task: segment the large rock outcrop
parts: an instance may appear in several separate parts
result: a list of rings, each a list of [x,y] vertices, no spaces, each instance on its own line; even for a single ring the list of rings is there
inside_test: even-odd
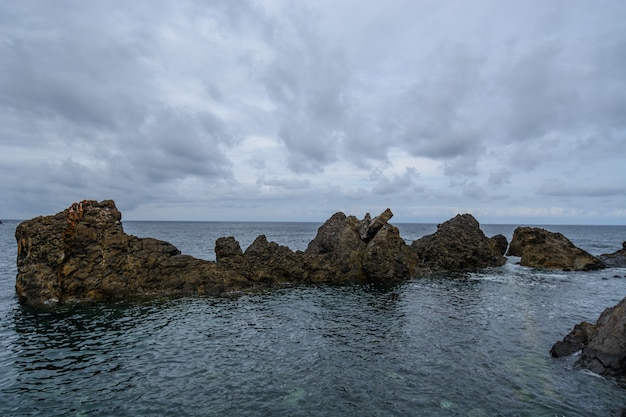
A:
[[[541,228],[529,227],[517,227],[514,232],[507,255],[521,257],[519,265],[538,268],[583,271],[601,269],[605,267],[602,261],[576,246],[560,233],[551,232]]]
[[[411,246],[415,251],[419,259],[427,266],[437,271],[469,271],[494,266],[500,266],[507,262],[503,255],[506,250],[507,240],[503,235],[498,235],[491,238],[486,237],[480,228],[478,222],[471,214],[462,214],[439,225],[436,232],[412,242]]]
[[[378,281],[384,283],[390,283],[407,278],[424,275],[431,272],[420,264],[415,254],[406,244],[400,236],[399,231],[396,227],[387,222],[394,214],[388,209],[372,220],[368,213],[362,221],[353,216],[348,216],[340,212],[335,214],[319,228],[317,235],[309,244],[304,253],[310,258],[319,259],[319,264],[326,266],[323,272],[329,283]],[[312,271],[313,275],[319,274],[319,271]]]
[[[289,282],[300,283],[393,282],[425,273],[418,267],[416,257],[400,237],[398,229],[387,223],[393,214],[388,210],[372,221],[368,216],[361,221],[338,212],[322,226],[306,252],[292,250],[259,236],[243,253],[238,242],[232,237],[219,238],[216,244],[216,262],[202,260],[181,254],[177,248],[166,242],[150,238],[140,238],[124,233],[119,212],[112,200],[99,202],[87,201],[75,203],[64,211],[52,216],[42,216],[21,223],[16,229],[16,238],[18,245],[16,291],[21,301],[27,304],[38,304],[90,300],[124,298],[149,294],[217,294],[248,289],[261,285]]]
[[[37,304],[95,299],[120,298],[144,294],[217,294],[229,289],[244,289],[254,284],[235,271],[218,269],[215,263],[205,261],[181,254],[176,247],[166,242],[150,238],[138,238],[124,233],[120,214],[112,200],[99,202],[87,201],[74,204],[64,211],[52,216],[39,217],[19,224],[15,232],[18,245],[16,290],[20,299],[26,304]]]
[[[388,284],[445,270],[469,270],[504,264],[503,249],[507,239],[487,239],[479,229],[478,222],[469,215],[458,216],[442,225],[436,234],[407,246],[396,227],[388,223],[393,215],[389,208],[373,219],[367,214],[363,220],[338,212],[323,224],[305,251],[295,251],[259,236],[244,252],[234,237],[222,237],[215,244],[216,262],[208,261],[181,254],[176,247],[166,242],[150,238],[140,238],[124,233],[119,212],[112,200],[77,202],[64,211],[52,216],[41,216],[21,223],[15,230],[18,245],[16,291],[22,303],[34,305],[49,303],[124,298],[153,294],[187,295],[196,294],[218,294],[280,283],[329,283],[370,282]]]
[[[552,356],[557,357],[565,356],[581,350],[580,356],[576,364],[600,375],[620,377],[626,377],[626,297],[615,306],[604,310],[595,324],[583,322],[575,326],[573,330],[561,341],[556,343],[551,350]]]

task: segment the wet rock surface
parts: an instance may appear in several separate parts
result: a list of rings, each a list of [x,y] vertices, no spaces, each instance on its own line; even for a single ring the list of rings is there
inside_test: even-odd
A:
[[[601,269],[605,267],[604,262],[572,244],[567,238],[560,233],[551,232],[541,228],[531,227],[519,227],[515,229],[508,251],[506,255],[522,257],[519,265],[538,268],[583,271]]]

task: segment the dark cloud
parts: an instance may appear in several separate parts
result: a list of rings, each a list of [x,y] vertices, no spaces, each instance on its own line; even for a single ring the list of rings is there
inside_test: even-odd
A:
[[[290,7],[291,14],[288,19],[278,20],[275,35],[270,41],[274,54],[273,58],[262,79],[268,94],[275,104],[279,138],[284,142],[289,153],[289,167],[296,172],[320,172],[326,164],[335,160],[342,147],[343,132],[347,118],[347,105],[344,92],[348,86],[349,75],[345,60],[341,52],[329,46],[318,32],[318,28],[309,14]]]
[[[135,136],[124,136],[122,142],[117,144],[122,162],[128,165],[140,176],[145,176],[148,181],[163,181],[192,176],[211,178],[230,176],[230,162],[221,151],[221,146],[231,142],[231,138],[220,120],[209,113],[194,113],[181,109],[163,108],[152,113],[139,128]]]
[[[391,3],[256,1],[123,1],[91,2],[61,0],[0,2],[0,164],[2,208],[12,215],[62,209],[74,200],[86,198],[115,198],[120,206],[136,210],[138,214],[178,209],[199,214],[206,207],[219,207],[226,217],[228,207],[272,213],[327,213],[323,208],[389,205],[409,206],[416,192],[433,207],[447,206],[446,212],[464,208],[515,205],[514,213],[543,213],[538,206],[557,207],[566,201],[573,212],[596,212],[585,197],[601,197],[604,211],[620,214],[626,200],[618,179],[626,177],[626,78],[622,75],[626,66],[626,4],[610,1],[592,5],[586,1],[523,2],[475,1],[395,1]]]

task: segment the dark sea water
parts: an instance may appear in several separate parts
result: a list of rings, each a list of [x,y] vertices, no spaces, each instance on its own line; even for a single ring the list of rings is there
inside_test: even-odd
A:
[[[604,308],[614,305],[626,295],[626,269],[610,269],[594,272],[549,272],[517,266],[513,257],[505,266],[470,274],[421,278],[390,288],[362,286],[281,287],[257,293],[219,298],[186,298],[61,307],[40,313],[20,306],[14,294],[16,245],[13,233],[18,222],[6,222],[0,226],[0,416],[500,416],[617,416],[626,405],[626,386],[573,367],[575,358],[555,359],[549,356],[550,347],[580,321],[595,321]],[[232,223],[124,222],[127,233],[169,240],[185,253],[214,260],[213,247],[216,237],[233,235],[245,249],[259,233],[294,249],[304,249],[320,225],[313,223]],[[594,254],[614,252],[626,238],[626,227],[543,226],[563,233],[574,243]],[[436,225],[399,224],[402,236],[409,242],[436,230]],[[515,226],[482,225],[487,236],[502,232],[510,240]]]

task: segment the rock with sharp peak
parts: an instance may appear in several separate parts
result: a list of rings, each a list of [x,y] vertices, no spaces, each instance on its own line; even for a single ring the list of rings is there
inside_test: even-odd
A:
[[[373,219],[367,214],[363,220],[337,212],[322,225],[305,251],[295,251],[259,236],[244,252],[234,237],[222,237],[215,244],[216,262],[201,260],[183,254],[171,243],[151,238],[140,238],[124,233],[120,214],[112,200],[100,201],[84,200],[55,215],[38,217],[21,223],[15,230],[18,245],[16,291],[22,303],[34,305],[92,300],[130,298],[154,294],[186,295],[197,294],[221,294],[226,292],[247,290],[262,286],[285,283],[349,283],[368,282],[389,284],[443,270],[466,270],[501,264],[503,259],[500,253],[503,242],[484,237],[477,223],[470,215],[459,216],[443,224],[435,235],[407,245],[396,227],[388,222],[394,214],[388,209]]]

